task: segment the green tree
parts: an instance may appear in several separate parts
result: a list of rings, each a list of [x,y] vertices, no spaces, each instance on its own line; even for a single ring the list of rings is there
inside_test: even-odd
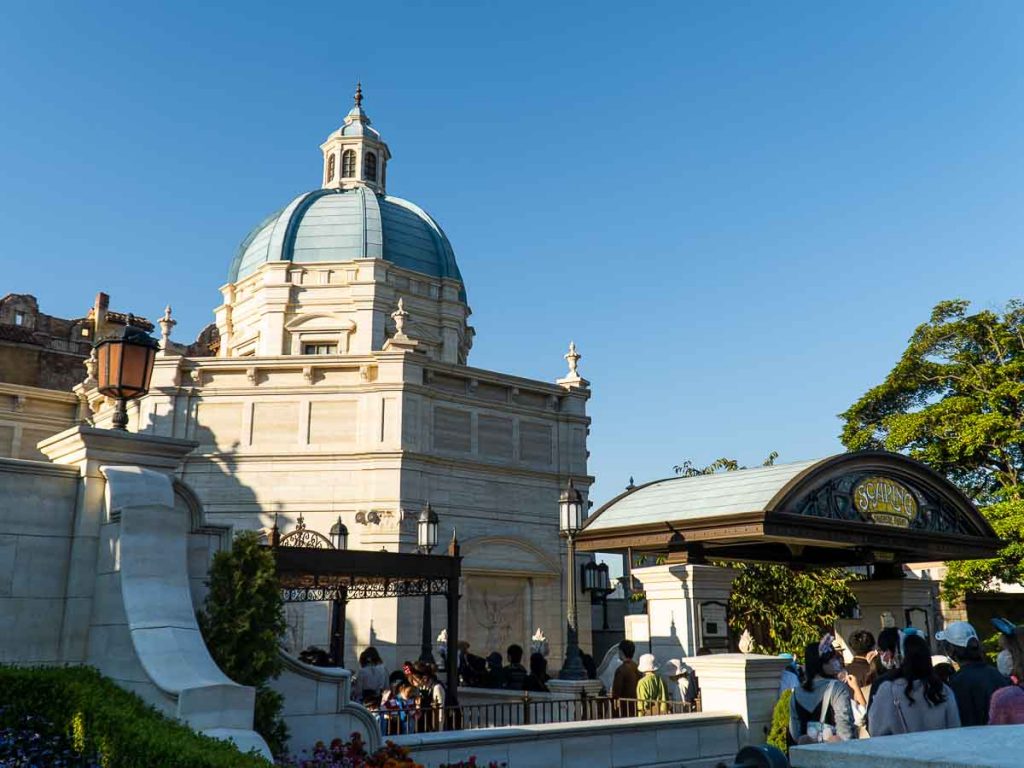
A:
[[[851,611],[857,602],[848,585],[854,575],[842,568],[795,569],[783,564],[728,563],[740,572],[733,584],[729,605],[730,630],[737,636],[745,630],[750,631],[757,652],[772,654],[788,652],[802,658],[805,646],[820,639],[823,632],[831,629],[837,619]],[[677,474],[689,477],[743,469],[736,460],[722,457],[706,467],[698,467],[688,460],[674,468]],[[762,466],[773,466],[779,454],[773,451],[764,462]]]
[[[245,531],[236,534],[231,551],[219,552],[214,556],[208,580],[209,591],[203,609],[197,616],[205,642],[220,669],[236,683],[256,687],[254,727],[264,738],[274,755],[283,754],[288,735],[287,727],[281,718],[283,697],[267,685],[280,674],[282,667],[278,646],[285,630],[283,599],[276,575],[274,556],[261,544],[256,532]]]
[[[990,590],[996,582],[1019,583],[1024,579],[1024,351],[1024,303],[1014,299],[1001,311],[984,310],[970,315],[968,301],[955,300],[938,303],[928,320],[915,330],[898,362],[882,383],[872,388],[843,414],[842,442],[850,450],[881,449],[906,453],[947,477],[977,504],[1005,545],[996,559],[950,562],[943,588],[946,599],[959,600],[968,593]]]

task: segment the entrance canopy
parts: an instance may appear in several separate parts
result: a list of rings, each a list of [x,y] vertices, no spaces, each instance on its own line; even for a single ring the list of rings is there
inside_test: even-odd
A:
[[[691,477],[674,477],[631,488],[602,507],[586,521],[577,541],[580,550],[605,552],[624,550],[677,553],[696,563],[704,558],[817,565],[853,565],[971,559],[993,557],[1002,543],[971,501],[949,482],[925,466],[900,454],[864,451],[817,460]]]

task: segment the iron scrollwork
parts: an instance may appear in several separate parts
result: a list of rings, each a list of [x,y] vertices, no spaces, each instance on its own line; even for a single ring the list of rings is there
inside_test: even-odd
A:
[[[877,523],[858,509],[853,496],[855,489],[862,480],[869,479],[873,473],[861,472],[834,478],[805,496],[794,505],[796,513],[803,516],[850,522],[865,523]],[[949,534],[978,535],[971,524],[948,503],[937,495],[925,491],[901,478],[898,482],[912,494],[917,503],[917,511],[906,527],[910,530],[926,531]]]
[[[394,597],[411,597],[427,595],[447,595],[449,586],[447,578],[407,578],[397,577],[385,579],[362,579],[358,578],[346,579],[342,582],[331,584],[316,583],[312,585],[284,585],[281,592],[285,602],[312,602],[334,600],[368,599]]]
[[[328,537],[312,529],[306,527],[302,514],[298,518],[294,529],[280,537],[279,546],[324,549],[334,549],[334,545]]]

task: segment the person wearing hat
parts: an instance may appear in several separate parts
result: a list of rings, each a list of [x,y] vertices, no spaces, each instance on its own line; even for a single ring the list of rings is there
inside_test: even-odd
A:
[[[680,702],[688,706],[683,710],[688,712],[695,702],[700,688],[694,670],[680,659],[671,659],[665,664],[664,677],[669,681],[666,686],[668,690],[670,700]]]
[[[642,675],[637,685],[637,714],[641,716],[655,714],[664,714],[668,712],[668,693],[664,682],[661,676],[657,674],[657,666],[655,656],[649,653],[641,655],[638,664],[638,670]]]
[[[982,653],[979,639],[973,626],[966,621],[951,622],[944,630],[936,632],[936,639],[941,642],[941,647],[959,666],[959,670],[949,679],[949,686],[955,694],[962,727],[988,725],[990,703],[993,693],[1011,682],[989,664]]]
[[[1013,677],[1013,661],[1011,647],[1012,640],[1016,637],[1018,630],[1016,626],[1004,618],[996,617],[990,620],[999,633],[998,638],[1000,649],[996,661],[996,666],[999,672],[1007,677]],[[1018,683],[1024,682],[1016,678],[1013,682]]]

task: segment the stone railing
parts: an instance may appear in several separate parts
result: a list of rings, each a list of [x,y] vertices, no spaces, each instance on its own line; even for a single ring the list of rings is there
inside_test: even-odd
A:
[[[466,761],[474,755],[478,765],[486,765],[493,761],[514,768],[526,768],[558,766],[585,766],[589,768],[650,768],[665,766],[676,768],[704,768],[723,763],[730,766],[740,745],[741,717],[727,713],[704,713],[700,714],[667,715],[584,722],[546,724],[422,734],[394,737],[394,741],[411,750],[414,760],[427,768]]]

